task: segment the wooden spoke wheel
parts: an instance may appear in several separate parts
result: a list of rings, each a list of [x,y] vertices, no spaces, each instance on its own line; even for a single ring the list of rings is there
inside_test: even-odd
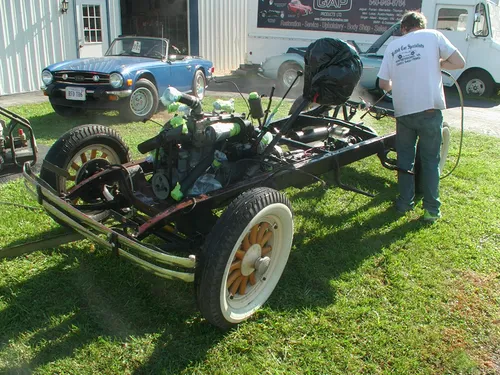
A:
[[[266,302],[275,288],[286,265],[293,240],[293,220],[291,206],[287,198],[277,191],[267,188],[257,188],[245,192],[231,203],[216,224],[207,238],[197,272],[197,298],[200,309],[205,318],[218,327],[226,329],[247,319]]]
[[[60,168],[68,174],[58,174],[42,166],[40,177],[44,180],[60,194],[66,193],[77,184],[109,165],[116,164],[122,164],[130,161],[130,156],[129,149],[115,131],[107,127],[100,125],[84,125],[74,128],[62,135],[53,145],[48,152],[45,158],[46,161]],[[88,191],[85,201],[94,201],[99,198],[100,192]]]

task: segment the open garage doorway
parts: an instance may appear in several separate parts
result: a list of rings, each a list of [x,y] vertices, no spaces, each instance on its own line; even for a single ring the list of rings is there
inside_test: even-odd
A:
[[[133,35],[163,37],[170,39],[171,43],[179,49],[182,54],[189,54],[188,29],[187,0],[120,0],[121,11],[122,31],[123,35]]]

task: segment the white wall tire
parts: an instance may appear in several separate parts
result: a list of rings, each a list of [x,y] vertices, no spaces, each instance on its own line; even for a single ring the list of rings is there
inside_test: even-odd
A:
[[[223,329],[227,329],[249,318],[267,301],[275,288],[287,263],[293,239],[293,217],[290,203],[284,195],[270,188],[257,188],[245,192],[231,203],[212,230],[206,241],[197,273],[197,299],[201,312],[209,322]]]

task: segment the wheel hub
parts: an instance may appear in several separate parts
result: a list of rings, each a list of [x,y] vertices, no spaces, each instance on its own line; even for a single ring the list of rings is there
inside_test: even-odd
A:
[[[84,164],[79,170],[77,174],[75,182],[78,184],[82,181],[90,177],[110,165],[108,161],[104,159],[93,159]]]
[[[261,258],[262,249],[259,244],[254,244],[249,248],[245,254],[242,260],[241,268],[241,272],[243,276],[249,276],[253,272],[254,272],[256,268],[256,264],[258,263]]]
[[[87,179],[96,173],[104,169],[110,165],[109,161],[102,159],[93,159],[84,164],[79,170],[76,177],[75,181],[76,185],[82,181]],[[80,195],[82,200],[86,202],[91,202],[95,201],[97,197],[100,197],[102,192],[101,189],[102,189],[100,184],[89,184],[89,188],[84,191]]]
[[[484,84],[481,80],[477,79],[476,79],[469,81],[469,82],[466,87],[466,91],[470,94],[481,95],[483,94],[485,89]]]
[[[271,258],[267,256],[263,256],[265,257],[260,257],[256,260],[255,264],[255,268],[256,272],[259,277],[263,275],[267,270],[269,267],[271,260]]]

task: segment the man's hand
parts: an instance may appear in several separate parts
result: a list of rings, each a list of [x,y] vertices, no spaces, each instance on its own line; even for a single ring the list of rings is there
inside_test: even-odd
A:
[[[379,87],[383,90],[387,91],[388,92],[392,91],[392,81],[390,81],[382,79],[379,78]]]

